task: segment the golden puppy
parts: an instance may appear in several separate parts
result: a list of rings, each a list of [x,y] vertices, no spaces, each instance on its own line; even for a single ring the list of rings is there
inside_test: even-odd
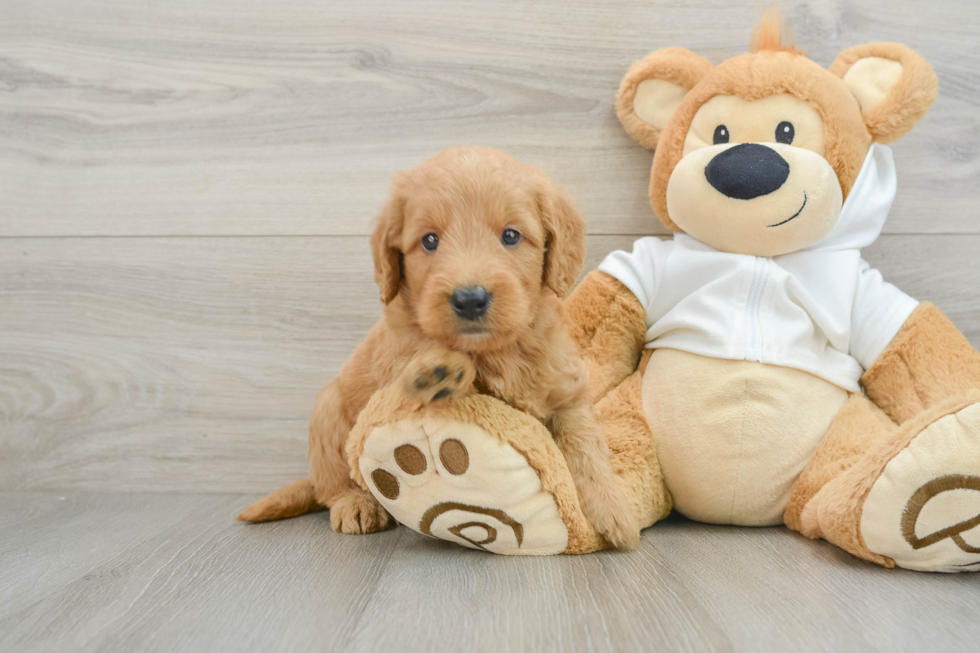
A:
[[[334,380],[319,393],[311,419],[309,441],[310,479],[293,483],[251,505],[239,518],[245,521],[260,521],[298,515],[321,506],[329,507],[332,529],[346,533],[367,533],[385,528],[390,517],[372,495],[353,484],[344,451],[346,438],[367,401],[380,388],[396,381],[415,400],[428,404],[475,390],[491,395],[542,420],[549,427],[565,457],[576,484],[584,513],[596,529],[616,548],[634,547],[640,538],[635,518],[610,469],[608,448],[589,401],[587,371],[566,328],[560,300],[575,282],[584,258],[584,223],[562,191],[540,171],[492,148],[448,148],[412,170],[395,177],[391,196],[378,218],[372,238],[374,260],[385,313]]]

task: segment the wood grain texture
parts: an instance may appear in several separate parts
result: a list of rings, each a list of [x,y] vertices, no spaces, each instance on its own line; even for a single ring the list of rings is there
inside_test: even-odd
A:
[[[0,239],[0,434],[0,489],[35,490],[219,491],[262,492],[306,474],[306,424],[316,394],[335,374],[381,312],[365,237],[220,238],[110,238]],[[971,280],[980,280],[980,236],[885,236],[865,254],[891,281],[917,298],[934,300],[977,346],[980,342],[980,299]],[[610,250],[632,246],[630,236],[589,236],[586,269],[593,269]]]
[[[7,541],[13,533],[49,548],[51,536],[40,527],[59,528],[55,522],[7,529],[0,512],[0,562],[35,594],[28,605],[0,608],[0,651],[302,651],[333,650],[332,643],[348,638],[403,532],[395,530],[368,538],[333,536],[324,515],[255,529],[233,521],[235,512],[246,502],[243,497],[113,494],[75,499],[80,514],[73,531],[62,528],[61,537],[74,538],[78,550],[91,556],[87,565],[67,564],[60,556],[35,553],[58,580],[41,590],[30,588],[31,575],[20,572],[17,557],[8,557]],[[52,495],[1,495],[6,504],[42,506],[58,498]],[[172,521],[168,526],[149,536],[142,513]],[[115,513],[112,530],[97,518],[104,513]],[[183,514],[175,524],[171,515],[178,510]]]
[[[514,558],[471,551],[400,528],[366,537],[332,533],[325,513],[258,526],[231,522],[232,515],[251,498],[237,495],[103,494],[71,495],[0,493],[0,576],[5,592],[0,603],[0,650],[27,653],[56,650],[87,651],[379,651],[695,651],[970,651],[980,634],[975,614],[980,587],[970,575],[952,576],[884,569],[849,556],[826,542],[811,541],[783,529],[719,527],[672,519],[644,532],[640,548],[630,554],[602,553],[576,557]]]
[[[0,615],[7,616],[27,608],[73,581],[85,576],[91,569],[107,563],[147,541],[160,537],[203,506],[214,503],[205,497],[188,495],[177,496],[145,495],[137,502],[132,495],[57,494],[53,495],[3,494],[0,498]]]
[[[741,529],[677,520],[646,531],[646,538],[653,540],[663,563],[728,637],[734,651],[761,651],[951,651],[974,646],[980,624],[974,617],[979,586],[972,574],[952,576],[883,568],[857,559],[827,542],[809,540],[784,528]]]
[[[460,0],[230,3],[226,0],[4,1],[0,10],[0,236],[364,234],[384,198],[392,172],[415,165],[443,147],[458,144],[493,145],[541,167],[579,200],[594,235],[663,233],[645,195],[651,155],[627,138],[614,116],[613,97],[629,63],[662,46],[685,46],[717,62],[745,51],[761,0],[703,0],[699,2],[570,1],[566,0],[472,2]],[[876,39],[909,43],[934,64],[940,78],[941,96],[919,127],[895,146],[902,186],[887,233],[977,233],[976,189],[980,184],[980,14],[969,0],[929,3],[910,0],[787,0],[782,3],[799,45],[825,66],[844,48]]]

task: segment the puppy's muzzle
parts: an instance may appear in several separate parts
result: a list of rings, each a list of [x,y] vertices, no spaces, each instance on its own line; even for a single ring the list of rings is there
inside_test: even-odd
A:
[[[450,302],[454,312],[463,319],[473,321],[481,319],[486,313],[492,302],[492,294],[486,288],[479,286],[470,286],[455,289],[450,298]]]

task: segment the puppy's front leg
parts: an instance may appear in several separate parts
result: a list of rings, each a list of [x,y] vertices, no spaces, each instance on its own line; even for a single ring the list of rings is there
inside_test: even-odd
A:
[[[462,397],[471,392],[475,375],[475,368],[470,358],[464,354],[451,351],[436,343],[429,343],[420,348],[410,360],[399,376],[399,382],[404,392],[413,399],[425,405],[442,399]]]
[[[595,529],[615,548],[624,550],[635,548],[639,543],[639,531],[634,511],[616,480],[610,466],[608,446],[601,428],[588,405],[580,404],[558,410],[551,418],[552,433],[565,458],[574,481],[584,514]]]

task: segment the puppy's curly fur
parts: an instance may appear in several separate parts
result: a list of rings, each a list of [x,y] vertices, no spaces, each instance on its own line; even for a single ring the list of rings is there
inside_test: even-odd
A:
[[[627,549],[638,544],[639,533],[633,513],[611,472],[606,441],[591,411],[586,370],[566,327],[561,300],[574,283],[583,263],[585,224],[563,192],[539,170],[491,148],[448,148],[412,170],[395,177],[390,197],[377,220],[371,243],[385,313],[332,382],[319,393],[310,423],[309,446],[311,469],[309,483],[294,483],[252,504],[239,518],[245,521],[262,521],[300,514],[324,505],[330,509],[333,529],[347,533],[367,533],[385,528],[390,517],[371,495],[354,485],[344,453],[346,439],[361,410],[380,387],[399,382],[408,399],[425,404],[476,391],[492,395],[546,422],[569,464],[587,519],[614,546]],[[452,307],[452,294],[460,288],[483,288],[492,298],[482,317],[465,319]],[[508,229],[519,233],[519,242],[505,242],[501,235]]]

